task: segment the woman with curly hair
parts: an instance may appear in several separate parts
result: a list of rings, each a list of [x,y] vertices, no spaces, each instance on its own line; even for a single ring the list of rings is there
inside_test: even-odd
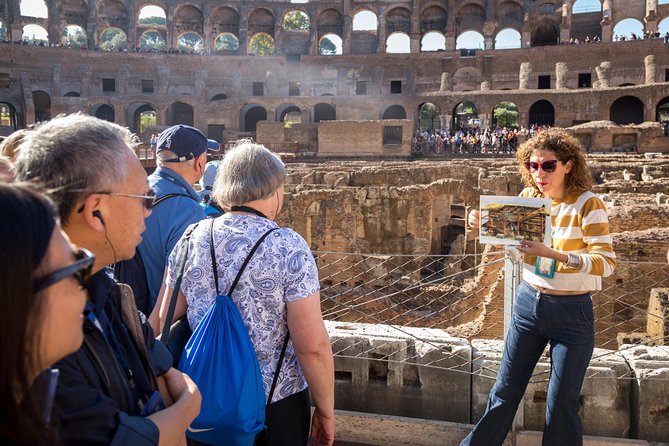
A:
[[[578,412],[580,391],[594,347],[594,315],[590,292],[601,289],[601,278],[611,275],[616,263],[610,234],[606,207],[598,197],[591,192],[592,178],[579,142],[563,130],[547,130],[523,143],[516,155],[525,187],[520,197],[551,198],[552,247],[536,241],[523,240],[517,248],[524,256],[522,281],[516,293],[512,320],[507,335],[502,359],[496,381],[489,395],[486,412],[470,434],[462,441],[461,446],[493,446],[502,444],[512,424],[517,409],[536,365],[546,346],[550,345],[551,368],[547,396],[542,446],[582,445],[582,428]],[[470,227],[477,228],[481,224],[479,211],[473,210],[468,217]]]

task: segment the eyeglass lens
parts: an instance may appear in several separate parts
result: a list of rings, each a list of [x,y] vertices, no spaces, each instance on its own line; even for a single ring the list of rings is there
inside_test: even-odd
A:
[[[545,172],[554,172],[556,169],[558,160],[549,160],[541,163],[535,162],[525,162],[525,168],[531,172],[535,172],[541,168]]]

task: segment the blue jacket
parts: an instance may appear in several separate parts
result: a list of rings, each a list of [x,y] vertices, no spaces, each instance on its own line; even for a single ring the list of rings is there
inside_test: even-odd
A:
[[[163,280],[164,273],[170,253],[188,226],[205,218],[205,214],[199,203],[200,199],[196,191],[179,175],[170,169],[159,167],[148,178],[150,186],[159,198],[168,194],[183,194],[187,196],[176,196],[165,200],[155,206],[151,214],[145,221],[146,229],[142,236],[143,240],[137,248],[144,264],[149,292],[150,303],[151,309],[154,306]]]
[[[84,343],[80,349],[54,365],[60,372],[52,414],[52,421],[59,431],[59,437],[65,445],[158,445],[159,431],[155,424],[140,414],[143,405],[157,388],[156,377],[168,370],[171,365],[171,356],[163,344],[155,340],[154,333],[143,315],[135,309],[132,293],[129,287],[115,282],[108,274],[107,270],[101,270],[91,278],[88,285],[89,297],[84,325]]]

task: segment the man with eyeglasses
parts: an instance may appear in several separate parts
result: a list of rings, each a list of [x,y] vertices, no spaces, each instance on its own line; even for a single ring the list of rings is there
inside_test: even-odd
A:
[[[172,250],[188,226],[206,218],[205,212],[199,204],[200,198],[192,186],[202,177],[207,161],[207,151],[219,151],[220,146],[216,141],[210,140],[199,130],[187,125],[175,125],[161,132],[157,138],[156,157],[158,168],[148,178],[151,189],[158,199],[152,213],[146,220],[146,230],[143,235],[143,239],[137,250],[137,255],[129,262],[134,271],[144,270],[146,283],[142,283],[141,277],[132,276],[132,284],[138,308],[148,316],[152,311],[162,286],[167,260]]]
[[[184,439],[184,433],[199,410],[200,396],[196,386],[189,378],[171,367],[172,359],[164,345],[158,341],[143,315],[136,309],[131,289],[114,281],[107,266],[133,257],[155,198],[149,186],[144,168],[130,146],[133,142],[129,131],[115,124],[82,114],[76,114],[56,118],[39,126],[22,142],[16,165],[17,180],[31,182],[41,187],[57,204],[62,226],[74,244],[90,250],[95,257],[90,278],[86,283],[89,298],[84,315],[84,341],[82,349],[53,365],[61,371],[54,403],[53,418],[60,440],[65,444],[109,444],[154,445],[165,441],[175,443]]]

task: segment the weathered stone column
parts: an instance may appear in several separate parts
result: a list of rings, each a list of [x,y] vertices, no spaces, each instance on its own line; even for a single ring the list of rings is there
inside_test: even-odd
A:
[[[529,83],[530,77],[532,73],[532,66],[530,62],[524,62],[520,64],[519,77],[519,90],[527,90],[529,87]]]
[[[420,52],[421,42],[420,12],[420,4],[419,0],[413,0],[413,5],[411,19],[410,46],[410,53],[414,54]]]
[[[51,97],[57,97],[61,96],[61,64],[54,64],[52,68],[51,85]]]
[[[570,38],[571,29],[572,7],[571,3],[565,2],[562,8],[562,19],[560,29],[560,42],[568,42]]]
[[[80,86],[80,97],[91,97],[91,82],[93,70],[92,66],[89,64],[83,64],[80,69],[81,73]]]
[[[118,71],[117,75],[118,81],[118,92],[120,96],[126,96],[127,92],[128,81],[130,77],[130,66],[127,64],[122,64],[118,66]]]
[[[450,72],[443,72],[441,75],[440,89],[439,91],[441,92],[452,91],[453,86],[452,81],[452,76]]]
[[[53,44],[60,43],[61,39],[60,31],[61,25],[61,20],[59,10],[59,3],[53,1],[51,2],[47,2],[48,8],[49,23],[48,28],[48,38],[49,44]]]
[[[569,73],[569,70],[567,64],[563,62],[557,62],[555,67],[556,81],[556,89],[560,90],[561,89],[566,89],[567,78]]]
[[[602,29],[602,34],[601,38],[602,42],[612,42],[613,38],[611,16],[611,0],[604,0],[602,3],[602,21],[600,22]]]
[[[646,14],[644,18],[646,31],[655,32],[658,30],[658,13],[657,15],[658,0],[646,0]]]
[[[657,69],[654,55],[649,55],[644,58],[645,70],[645,84],[652,84],[656,83],[657,74]]]
[[[598,67],[596,67],[596,72],[598,77],[599,83],[599,88],[610,88],[610,82],[611,62],[607,61],[602,61]]]
[[[377,53],[382,54],[386,52],[386,24],[385,7],[382,7],[379,13],[378,26],[377,32],[378,40]]]

